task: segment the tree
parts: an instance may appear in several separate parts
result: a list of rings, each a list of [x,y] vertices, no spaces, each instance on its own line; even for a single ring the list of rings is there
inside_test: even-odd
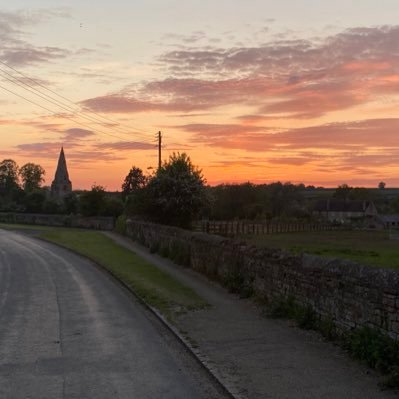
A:
[[[78,211],[79,201],[77,195],[73,192],[72,192],[68,194],[63,198],[63,209],[66,214],[76,214]]]
[[[395,213],[399,213],[399,196],[398,196],[391,202],[390,207],[391,205],[391,210]]]
[[[40,213],[43,211],[43,207],[46,200],[46,193],[42,190],[35,190],[33,191],[29,191],[24,199],[25,209],[26,212],[35,213]]]
[[[80,209],[81,213],[85,216],[96,216],[101,214],[105,207],[105,198],[106,194],[105,189],[103,186],[93,184],[91,191],[86,191],[81,195],[80,200]]]
[[[146,217],[158,222],[175,225],[182,227],[188,227],[207,201],[205,190],[205,180],[200,169],[193,165],[190,158],[184,153],[173,153],[170,157],[158,170],[155,175],[150,178],[148,183],[145,188],[141,190],[139,195],[142,211]]]
[[[349,195],[353,189],[353,187],[351,187],[347,184],[343,184],[339,186],[338,186],[333,195],[334,198],[345,199],[345,200],[349,198]]]
[[[42,208],[43,213],[48,214],[58,214],[62,213],[63,210],[57,200],[51,198],[47,198],[43,203]]]
[[[122,196],[124,200],[128,195],[132,194],[138,190],[142,189],[146,184],[147,180],[146,176],[144,176],[143,172],[140,168],[133,166],[130,170],[124,181],[122,185]]]
[[[212,219],[221,220],[227,220],[236,218],[243,219],[250,219],[260,213],[258,205],[261,202],[257,193],[256,186],[249,182],[245,183],[239,184],[232,184],[228,185],[224,184],[208,189],[211,199],[211,203],[209,215]]]
[[[386,183],[382,181],[378,184],[378,189],[383,190],[386,188]]]
[[[119,198],[114,198],[110,197],[112,198],[106,198],[105,201],[104,207],[101,211],[101,215],[104,216],[111,216],[116,218],[122,214],[124,210],[124,205],[121,199]]]
[[[372,200],[373,198],[373,194],[369,189],[362,187],[354,187],[349,193],[349,198],[352,200]]]
[[[4,159],[0,164],[0,190],[5,193],[8,194],[19,187],[18,184],[18,177],[19,169],[17,164],[14,160],[8,159]]]
[[[26,192],[30,192],[35,190],[40,189],[41,185],[44,181],[45,170],[41,166],[37,164],[31,163],[27,163],[20,168],[19,172],[22,182],[23,187]]]

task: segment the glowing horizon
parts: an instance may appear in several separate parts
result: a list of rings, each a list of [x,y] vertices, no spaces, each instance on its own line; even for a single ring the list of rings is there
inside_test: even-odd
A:
[[[277,5],[270,1],[253,0],[246,2],[231,0],[228,10],[224,1],[185,2],[153,0],[134,6],[121,1],[96,3],[97,7],[62,1],[39,0],[33,10],[27,0],[16,0],[11,8],[0,7],[0,60],[13,68],[0,63],[0,132],[2,139],[0,159],[12,158],[21,166],[27,162],[40,163],[46,170],[46,185],[51,185],[60,149],[64,146],[70,176],[74,189],[88,189],[95,183],[112,190],[120,190],[123,179],[134,164],[148,173],[157,165],[155,134],[160,129],[164,135],[163,160],[173,152],[186,152],[201,169],[209,184],[240,182],[267,183],[278,181],[330,187],[345,183],[355,186],[376,187],[381,180],[389,187],[399,187],[399,117],[397,113],[399,97],[399,28],[394,19],[399,4],[392,0],[381,1],[377,10],[371,0],[355,6],[340,0],[333,4],[315,4],[309,0],[304,0],[299,4],[284,0]],[[64,108],[35,95],[38,90],[63,103]],[[79,106],[79,113],[73,113],[66,98]],[[25,100],[20,96],[46,107],[48,111]],[[93,123],[101,118],[104,124]]]

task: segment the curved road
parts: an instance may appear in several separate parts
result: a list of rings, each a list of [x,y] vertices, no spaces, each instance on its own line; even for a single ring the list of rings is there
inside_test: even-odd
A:
[[[0,230],[0,399],[55,399],[59,398],[94,399],[129,398],[174,399],[219,398],[224,397],[206,373],[162,324],[136,300],[109,277],[90,262],[58,247],[19,234]]]

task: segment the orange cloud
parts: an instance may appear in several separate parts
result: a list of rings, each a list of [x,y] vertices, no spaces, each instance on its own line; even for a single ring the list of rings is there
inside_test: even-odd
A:
[[[252,115],[260,115],[264,118],[314,119],[332,112],[348,109],[373,101],[376,95],[399,94],[399,57],[396,53],[396,44],[399,40],[399,26],[368,28],[353,28],[315,43],[310,40],[279,40],[257,47],[243,48],[190,48],[168,52],[162,55],[159,60],[170,74],[168,78],[127,86],[119,92],[85,100],[82,104],[97,112],[131,113],[156,112],[166,113],[203,111],[231,105],[253,107]]]
[[[392,149],[397,147],[397,133],[399,129],[399,117],[389,119],[376,119],[350,122],[334,123],[324,125],[280,131],[270,128],[242,125],[187,124],[175,127],[187,132],[193,134],[194,140],[205,145],[226,148],[234,148],[253,152],[272,150],[270,149],[301,150],[308,148],[331,149],[345,149],[351,151],[361,149],[365,150],[371,147]]]

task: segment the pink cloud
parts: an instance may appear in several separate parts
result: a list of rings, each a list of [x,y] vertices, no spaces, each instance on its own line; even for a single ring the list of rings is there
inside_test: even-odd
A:
[[[195,47],[167,52],[160,57],[160,61],[169,73],[169,78],[128,86],[120,92],[85,100],[82,104],[96,111],[125,113],[146,112],[188,112],[209,110],[228,105],[243,105],[252,106],[256,113],[265,118],[273,117],[310,119],[319,117],[329,112],[347,109],[371,101],[378,95],[399,93],[399,57],[396,44],[399,40],[399,26],[386,26],[370,28],[353,28],[318,41],[306,40],[276,40],[259,47],[211,48],[204,49]]]
[[[54,158],[58,153],[61,147],[62,147],[62,143],[58,142],[39,142],[37,143],[21,144],[16,146],[17,149],[23,152],[27,155],[46,157]]]
[[[84,147],[78,144],[69,143],[66,148],[64,146],[68,162],[75,164],[93,163],[100,161],[112,161],[123,160],[126,158],[119,153],[110,152],[106,147],[102,148],[98,145],[95,150]],[[39,142],[37,143],[21,144],[16,147],[20,156],[28,157],[32,159],[57,159],[61,147],[66,143],[58,142]]]
[[[96,135],[94,134],[96,133],[91,130],[84,129],[80,128],[72,128],[64,130],[65,135],[65,139],[66,141],[73,140],[90,137]]]

